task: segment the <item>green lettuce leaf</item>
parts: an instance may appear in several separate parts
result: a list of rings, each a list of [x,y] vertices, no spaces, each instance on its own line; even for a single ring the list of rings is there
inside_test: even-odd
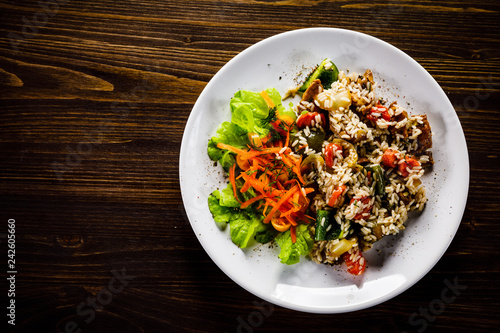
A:
[[[226,207],[220,205],[220,192],[217,190],[208,196],[208,206],[211,213],[216,223],[229,223],[231,216],[234,212],[234,208]]]
[[[238,210],[232,214],[229,222],[230,226],[230,232],[231,238],[234,244],[241,248],[247,247],[251,241],[255,236],[257,231],[261,230],[262,220],[263,219],[261,215],[255,212],[252,212],[248,210]]]
[[[256,133],[262,137],[267,135],[271,128],[268,117],[269,117],[269,108],[263,97],[257,92],[243,90],[239,90],[231,100],[230,105],[232,115],[231,122],[239,126],[249,133]],[[265,90],[275,105],[278,112],[283,112],[284,108],[281,102],[281,97],[278,91],[274,88],[270,88]]]
[[[228,156],[228,152],[217,148],[217,143],[221,142],[238,148],[245,148],[249,142],[248,139],[247,132],[243,129],[237,125],[230,122],[224,122],[217,128],[216,135],[209,140],[207,150],[209,156],[212,160],[217,161],[224,159],[222,163],[228,167],[235,163],[234,157]]]
[[[219,197],[220,205],[225,207],[229,207],[238,208],[242,205],[240,203],[234,196],[234,192],[231,183],[228,183],[226,187],[221,191]],[[256,196],[257,196],[253,188],[248,189],[245,193],[241,193],[240,190],[244,183],[244,179],[236,179],[236,188],[238,189],[239,197],[240,201],[244,202]],[[254,210],[251,206],[245,209]]]
[[[269,225],[262,223],[263,218],[262,214],[257,212],[251,207],[244,209],[239,209],[240,203],[234,198],[232,186],[230,182],[225,189],[214,191],[208,198],[208,205],[215,222],[220,223],[229,223],[230,227],[230,235],[233,243],[242,248],[247,247],[253,239],[262,242],[267,239],[266,243],[275,237],[269,229]],[[256,195],[253,189],[249,189],[248,191],[242,194],[243,200],[247,200]],[[243,182],[237,181],[236,187],[241,187]]]
[[[282,263],[289,265],[295,264],[299,262],[301,255],[307,255],[312,249],[314,242],[306,225],[300,224],[296,229],[296,242],[293,244],[290,233],[290,230],[280,234],[275,238],[277,243],[280,247],[281,251],[280,252],[279,257]]]
[[[274,114],[274,110],[270,115],[270,111],[263,97],[257,92],[239,90],[233,97],[230,102],[230,107],[232,115],[231,122],[223,122],[218,128],[215,136],[210,139],[208,143],[207,150],[209,157],[214,161],[219,161],[226,172],[235,162],[234,154],[224,150],[217,148],[217,144],[221,142],[239,148],[246,148],[249,143],[248,133],[256,133],[261,137],[267,136],[272,127],[269,122]],[[275,88],[270,88],[265,90],[276,106],[276,110],[281,114],[285,114],[295,119],[296,117],[294,112],[291,108],[286,110],[281,101],[281,96]]]
[[[224,151],[222,156],[219,160],[219,162],[225,171],[228,172],[231,166],[236,162],[236,158],[234,154],[228,151]]]
[[[259,227],[257,228],[256,232],[255,237],[254,237],[256,241],[263,244],[267,243],[271,241],[277,236],[279,232],[271,225],[273,224],[267,224],[261,223]]]
[[[220,205],[224,207],[228,207],[239,208],[241,205],[236,199],[234,196],[233,189],[231,183],[228,183],[227,187],[220,191],[220,199],[219,201]]]

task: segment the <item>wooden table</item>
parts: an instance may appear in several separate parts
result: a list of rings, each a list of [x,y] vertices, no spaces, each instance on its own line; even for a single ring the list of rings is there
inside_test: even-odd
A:
[[[2,277],[2,324],[6,323],[10,298],[15,300],[15,326],[7,325],[13,332],[403,332],[485,332],[500,328],[500,267],[498,258],[500,201],[499,158],[500,4],[486,1],[357,1],[171,1],[1,1],[0,69],[1,235],[3,261],[1,274],[6,274],[8,222],[15,220],[15,297],[5,297],[11,284]],[[460,118],[468,144],[471,172],[468,202],[460,228],[445,255],[427,275],[406,292],[378,306],[353,313],[334,315],[313,315],[268,305],[233,282],[215,265],[201,247],[185,216],[179,185],[178,160],[182,134],[191,109],[204,86],[225,63],[247,47],[267,37],[294,29],[319,26],[344,28],[364,32],[393,44],[422,64],[444,89]],[[444,294],[453,284],[455,294]]]

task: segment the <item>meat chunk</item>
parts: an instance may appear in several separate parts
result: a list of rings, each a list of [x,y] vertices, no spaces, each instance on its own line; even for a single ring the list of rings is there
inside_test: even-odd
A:
[[[417,153],[423,152],[428,149],[432,147],[432,135],[431,128],[427,119],[427,115],[423,115],[419,116],[422,118],[422,123],[419,122],[416,127],[421,130],[422,133],[418,136],[417,140],[418,144]]]
[[[309,102],[313,100],[313,98],[323,91],[323,87],[320,80],[316,78],[306,90],[303,95],[301,101]]]
[[[406,124],[402,126],[398,127],[398,125],[394,125],[389,127],[390,132],[394,134],[394,133],[401,134],[405,140],[408,136],[408,130]],[[393,117],[392,121],[394,121],[398,123],[406,119],[408,119],[408,114],[404,109],[403,111]],[[395,102],[391,104],[390,109],[391,109],[396,113],[397,108],[397,104]]]
[[[365,114],[369,111],[372,106],[377,102],[373,100],[366,101],[359,93],[352,93],[352,102],[354,106],[361,108],[362,113]],[[373,74],[368,68],[363,75],[359,75],[355,81],[360,87],[360,89],[366,89],[370,91],[374,85]]]

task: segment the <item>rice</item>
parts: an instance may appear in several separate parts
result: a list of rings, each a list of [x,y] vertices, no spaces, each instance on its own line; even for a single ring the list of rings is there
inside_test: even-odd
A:
[[[307,110],[312,111],[318,107],[328,113],[329,129],[320,152],[308,146],[308,138],[311,134],[311,128],[322,130],[322,120],[317,114],[310,125],[298,131],[292,144],[298,155],[298,147],[304,149],[301,153],[307,155],[317,155],[319,159],[325,157],[327,147],[330,142],[343,142],[342,150],[335,151],[332,166],[319,166],[305,175],[306,182],[317,184],[318,190],[311,202],[311,206],[314,211],[323,210],[331,210],[333,214],[328,232],[333,228],[341,230],[341,238],[327,241],[315,241],[309,258],[318,263],[333,264],[340,262],[340,257],[334,250],[341,240],[355,241],[349,251],[350,259],[364,264],[365,260],[360,252],[370,249],[374,243],[385,236],[398,234],[404,228],[410,212],[423,209],[427,200],[424,187],[420,179],[424,173],[423,165],[432,164],[431,154],[419,146],[419,138],[424,132],[426,117],[419,115],[408,115],[407,110],[396,103],[386,106],[381,103],[375,92],[377,85],[369,71],[362,75],[340,71],[338,77],[330,89],[320,89],[313,101],[301,101],[295,111]],[[383,165],[385,181],[384,194],[378,194],[373,176],[367,172],[366,166],[383,164],[383,155],[389,149],[394,150],[399,160],[395,167]],[[329,206],[330,197],[342,186],[346,186],[341,203],[334,207]],[[356,163],[353,162],[354,153],[347,148],[352,146],[357,155]],[[406,158],[417,160],[419,165],[410,164]],[[314,224],[310,230],[316,230]],[[361,160],[365,167],[360,167]]]

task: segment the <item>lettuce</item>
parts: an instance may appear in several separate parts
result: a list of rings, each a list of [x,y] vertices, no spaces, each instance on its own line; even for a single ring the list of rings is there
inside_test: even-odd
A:
[[[231,183],[229,183],[226,188],[225,188],[221,191],[220,192],[220,199],[219,201],[221,206],[226,207],[239,208],[241,205],[236,199],[234,196],[232,187]]]
[[[216,223],[229,223],[231,216],[234,212],[234,208],[222,206],[220,204],[220,192],[217,190],[208,196],[208,206],[211,213]]]
[[[239,90],[230,101],[230,106],[232,115],[231,122],[241,127],[249,133],[256,133],[262,137],[267,135],[271,128],[269,121],[270,112],[267,104],[261,95],[257,92],[243,90]],[[274,88],[270,88],[265,90],[275,105],[278,112],[284,111],[284,108],[281,102],[281,97],[278,91]]]
[[[264,99],[259,93],[243,90],[237,91],[230,102],[231,116],[231,122],[224,122],[217,128],[216,135],[209,140],[207,150],[209,157],[214,161],[218,161],[226,171],[235,163],[235,155],[227,150],[220,149],[216,146],[220,142],[239,148],[246,148],[249,143],[248,133],[255,133],[264,138],[271,130],[272,126],[270,123],[277,112],[281,114],[286,114],[295,119],[295,114],[292,109],[286,110],[282,104],[279,92],[275,88],[266,89],[267,94],[276,106],[276,110],[270,110]],[[262,223],[263,215],[251,206],[244,209],[238,209],[242,205],[234,198],[232,186],[230,182],[225,189],[214,191],[208,198],[209,210],[217,223],[229,224],[231,238],[234,244],[242,248],[247,247],[253,239],[261,243],[267,243],[276,237],[277,233],[271,225]],[[239,194],[240,200],[245,201],[257,195],[251,187],[248,191]],[[241,188],[243,180],[239,178],[236,182],[236,188]]]
[[[230,228],[230,232],[231,238],[234,244],[241,248],[247,247],[258,231],[261,230],[262,220],[263,220],[262,215],[252,211],[248,210],[239,210],[232,214],[229,222]]]
[[[307,225],[302,224],[296,227],[296,242],[293,244],[290,233],[290,230],[280,234],[276,237],[276,241],[279,246],[281,250],[279,256],[282,263],[289,265],[295,264],[299,262],[301,255],[307,255],[312,249],[314,241],[313,240],[308,229]]]
[[[226,171],[235,163],[234,154],[224,150],[217,148],[217,144],[221,142],[239,148],[246,148],[249,143],[248,133],[256,133],[261,137],[265,137],[270,131],[273,126],[269,123],[276,110],[280,114],[285,114],[295,119],[296,117],[294,112],[291,108],[286,111],[281,101],[281,96],[277,90],[273,88],[268,88],[266,92],[277,108],[271,113],[264,99],[259,93],[245,90],[241,90],[234,94],[230,102],[230,106],[232,117],[230,122],[223,122],[218,128],[215,136],[209,140],[207,150],[209,157],[214,161],[218,161]]]
[[[260,243],[265,244],[271,241],[276,237],[279,232],[271,225],[273,224],[267,224],[261,223],[260,227],[256,230],[255,239],[256,241]]]
[[[208,143],[207,152],[210,158],[214,161],[219,161],[225,170],[228,170],[231,165],[234,164],[235,160],[234,156],[227,151],[217,148],[217,143],[221,142],[238,148],[244,148],[247,146],[248,142],[247,132],[237,125],[230,122],[223,122],[218,128],[215,136],[210,139]]]
[[[262,223],[263,218],[262,214],[257,212],[251,207],[244,209],[238,209],[242,205],[234,198],[232,186],[229,182],[226,188],[222,189],[221,191],[217,190],[208,196],[208,207],[216,223],[229,223],[230,227],[230,235],[233,243],[242,248],[247,247],[253,238],[260,242],[273,240],[274,236],[269,229],[269,225]],[[253,189],[250,189],[242,194],[242,199],[247,200],[256,195]],[[239,189],[242,185],[243,181],[238,180],[236,185]]]

